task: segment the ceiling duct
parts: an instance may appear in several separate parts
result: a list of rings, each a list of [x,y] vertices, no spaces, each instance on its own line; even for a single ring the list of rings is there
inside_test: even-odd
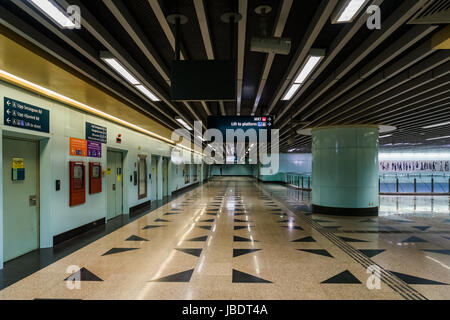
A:
[[[268,36],[268,14],[272,11],[272,7],[268,5],[260,5],[255,9],[255,13],[259,15],[259,21],[260,37],[251,37],[250,51],[255,52],[274,54],[278,54],[287,55],[290,53],[291,45],[291,39],[287,38],[275,37]]]

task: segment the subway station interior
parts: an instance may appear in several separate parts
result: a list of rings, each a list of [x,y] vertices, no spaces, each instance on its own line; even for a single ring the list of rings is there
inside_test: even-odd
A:
[[[0,5],[0,239],[0,300],[254,300],[450,300],[450,0],[1,0]]]

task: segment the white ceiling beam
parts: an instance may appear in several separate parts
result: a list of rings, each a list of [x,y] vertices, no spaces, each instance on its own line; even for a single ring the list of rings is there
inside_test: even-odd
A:
[[[248,0],[239,0],[239,12],[242,16],[242,18],[238,24],[238,46],[237,69],[237,110],[236,114],[239,116],[241,112],[242,95],[243,77],[244,68],[245,52],[246,36],[247,18],[248,4]]]

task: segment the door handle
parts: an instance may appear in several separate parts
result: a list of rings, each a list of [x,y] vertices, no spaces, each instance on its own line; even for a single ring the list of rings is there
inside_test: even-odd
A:
[[[37,205],[36,195],[30,195],[29,198],[29,206],[32,207]]]

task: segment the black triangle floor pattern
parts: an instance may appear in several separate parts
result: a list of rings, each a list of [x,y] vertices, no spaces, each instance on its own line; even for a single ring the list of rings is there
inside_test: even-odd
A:
[[[432,226],[413,226],[413,228],[423,231],[425,231],[431,227]]]
[[[283,228],[298,230],[302,230],[304,229],[299,226],[280,226]]]
[[[202,242],[206,241],[208,237],[209,236],[199,236],[201,237],[197,237],[186,240],[187,241]]]
[[[260,249],[233,249],[233,257],[236,257],[251,253],[256,252],[262,250]]]
[[[144,230],[147,229],[151,229],[156,228],[163,227],[165,226],[157,225],[148,225],[143,228]]]
[[[235,283],[271,283],[273,282],[254,276],[246,273],[233,269],[232,276],[232,282]]]
[[[360,249],[359,251],[369,258],[371,258],[387,250],[383,249]]]
[[[441,254],[450,255],[450,250],[433,250],[425,249],[427,250],[422,250],[428,252],[437,253]]]
[[[104,281],[96,275],[91,272],[85,268],[84,267],[79,270],[64,280],[67,281]]]
[[[140,248],[113,248],[101,255],[104,256],[109,255],[116,254],[124,252],[137,250]]]
[[[165,213],[164,216],[171,215],[176,215],[181,213],[177,212],[167,212],[169,213]]]
[[[242,223],[253,222],[251,221],[244,220],[238,219],[234,219],[234,222],[237,223]]]
[[[414,243],[427,242],[426,240],[413,236],[403,241],[403,243]]]
[[[210,230],[213,228],[210,226],[198,226],[198,228],[201,228],[206,230]]]
[[[370,241],[358,239],[351,238],[339,236],[340,239],[346,242],[370,242]]]
[[[292,242],[316,242],[311,236],[307,236],[307,237],[302,238],[291,241]]]
[[[249,228],[253,228],[253,226],[234,226],[234,230],[239,230]]]
[[[189,270],[174,274],[161,278],[155,280],[151,280],[151,282],[189,282],[194,270],[195,269],[191,269]]]
[[[346,270],[345,271],[334,276],[320,283],[325,284],[361,284],[361,283],[350,271]]]
[[[172,222],[164,219],[157,218],[159,219],[154,220],[154,222]]]
[[[191,248],[176,248],[176,250],[192,255],[198,257],[200,257],[202,250],[203,249]]]
[[[237,236],[234,236],[233,239],[233,241],[238,242],[259,242],[256,240],[252,240],[250,239]]]
[[[212,223],[216,220],[212,219],[206,219],[205,220],[201,220],[198,222],[211,223]]]
[[[334,258],[327,250],[323,249],[297,249],[298,251],[302,251],[314,254],[323,256],[328,257]]]
[[[418,277],[406,274],[390,271],[393,274],[399,278],[406,283],[412,285],[446,285],[448,284],[436,281]]]
[[[149,241],[149,240],[136,235],[133,235],[131,236],[124,241]]]

